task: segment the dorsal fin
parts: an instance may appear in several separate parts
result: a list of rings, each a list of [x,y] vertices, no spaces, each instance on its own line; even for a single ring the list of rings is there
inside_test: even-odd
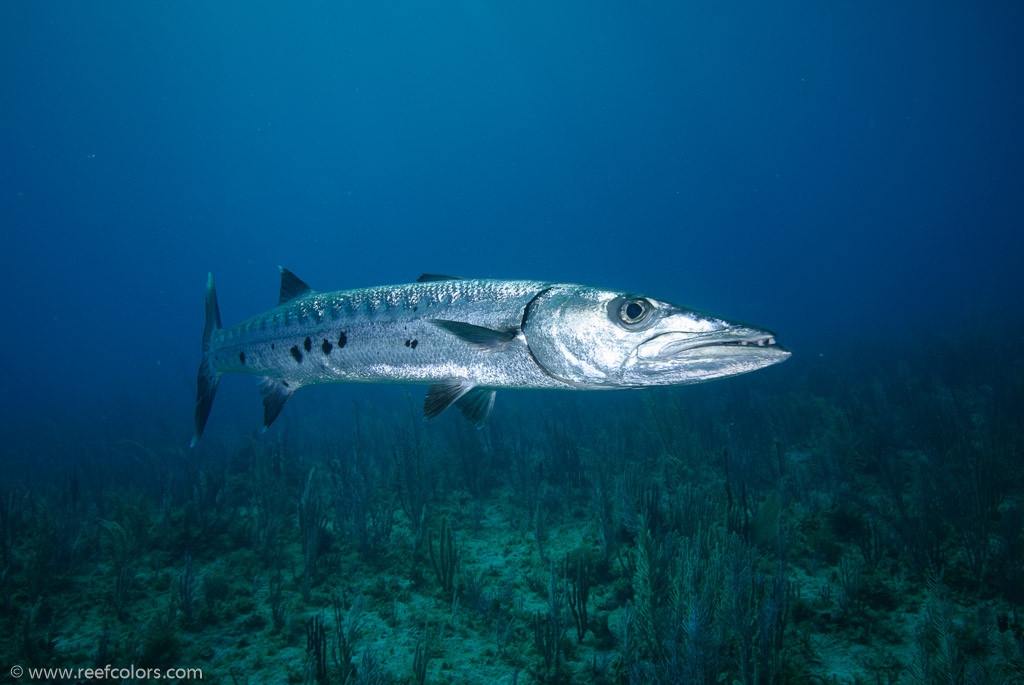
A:
[[[306,294],[312,290],[309,285],[304,282],[287,269],[279,266],[281,277],[280,293],[279,297],[278,306]]]
[[[425,273],[420,275],[417,281],[421,283],[441,281],[452,280],[464,280],[460,277],[446,275]]]

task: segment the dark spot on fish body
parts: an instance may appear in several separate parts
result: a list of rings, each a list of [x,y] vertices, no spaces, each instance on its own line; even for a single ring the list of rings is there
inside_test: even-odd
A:
[[[271,350],[274,350],[275,348],[275,344],[273,343],[271,343]]]
[[[290,352],[293,357],[295,361],[301,363],[303,358],[303,354],[299,351],[298,346],[291,346]]]
[[[239,360],[242,365],[245,365],[245,361],[246,359],[244,351],[240,351],[239,354]]]
[[[312,338],[308,337],[303,341],[303,346],[306,352],[310,351],[312,346],[311,339]]]
[[[410,347],[411,342],[410,341],[409,339],[406,339],[404,343],[406,347]]]
[[[418,340],[417,339],[413,339],[409,345],[410,345],[411,349],[415,349],[416,348],[418,344]]]
[[[330,354],[333,348],[333,346],[327,339],[323,339],[322,343],[321,348],[324,354]]]
[[[415,312],[418,310],[418,306],[416,305],[415,304],[412,308],[412,311]]]
[[[347,342],[347,337],[344,332],[340,332],[339,335],[337,345],[339,349],[344,347]]]

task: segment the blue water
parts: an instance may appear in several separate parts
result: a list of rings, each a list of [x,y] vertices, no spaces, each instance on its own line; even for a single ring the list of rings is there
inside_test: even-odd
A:
[[[868,352],[890,371],[903,355],[944,342],[1021,340],[1024,234],[1024,55],[1021,5],[1003,2],[810,3],[544,2],[72,3],[0,2],[0,258],[4,287],[0,355],[4,388],[0,418],[0,473],[45,478],[46,462],[65,462],[90,444],[146,437],[185,447],[190,435],[206,273],[215,274],[226,326],[276,303],[279,264],[322,291],[412,281],[422,272],[576,282],[629,289],[770,327],[795,358],[766,372],[769,385],[814,362],[827,378],[847,355]],[[401,406],[403,395],[393,388],[338,387],[303,391],[284,418],[294,432],[323,419],[324,405],[347,407],[367,399]],[[223,384],[210,426],[216,441],[253,432],[261,420],[254,382],[233,376]],[[600,407],[572,397],[574,412]],[[628,410],[641,399],[615,400]]]
[[[573,281],[633,289],[771,326],[799,353],[845,341],[916,331],[921,336],[994,321],[999,329],[1019,324],[1021,231],[1022,49],[1015,37],[1021,11],[1005,3],[740,4],[466,3],[165,4],[5,3],[0,10],[0,127],[6,140],[0,169],[6,291],[2,347],[8,416],[32,417],[41,403],[76,413],[142,387],[179,384],[177,356],[191,369],[198,358],[202,287],[208,270],[219,279],[224,319],[232,322],[273,304],[279,263],[322,290],[407,281],[422,272]]]

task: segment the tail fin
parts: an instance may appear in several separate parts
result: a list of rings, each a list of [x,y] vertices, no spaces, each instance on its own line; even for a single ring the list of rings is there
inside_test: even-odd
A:
[[[221,329],[221,322],[212,273],[208,277],[205,298],[205,323],[202,339],[202,356],[197,377],[197,395],[195,413],[195,433],[190,446],[195,447],[203,432],[212,406],[220,375],[212,371],[210,361],[210,341],[213,331]]]

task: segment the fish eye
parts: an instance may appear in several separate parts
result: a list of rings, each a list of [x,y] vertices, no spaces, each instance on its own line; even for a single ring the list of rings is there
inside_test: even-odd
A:
[[[651,305],[647,300],[639,298],[626,300],[622,303],[619,309],[619,317],[623,323],[632,325],[639,323],[645,319],[651,310]]]

